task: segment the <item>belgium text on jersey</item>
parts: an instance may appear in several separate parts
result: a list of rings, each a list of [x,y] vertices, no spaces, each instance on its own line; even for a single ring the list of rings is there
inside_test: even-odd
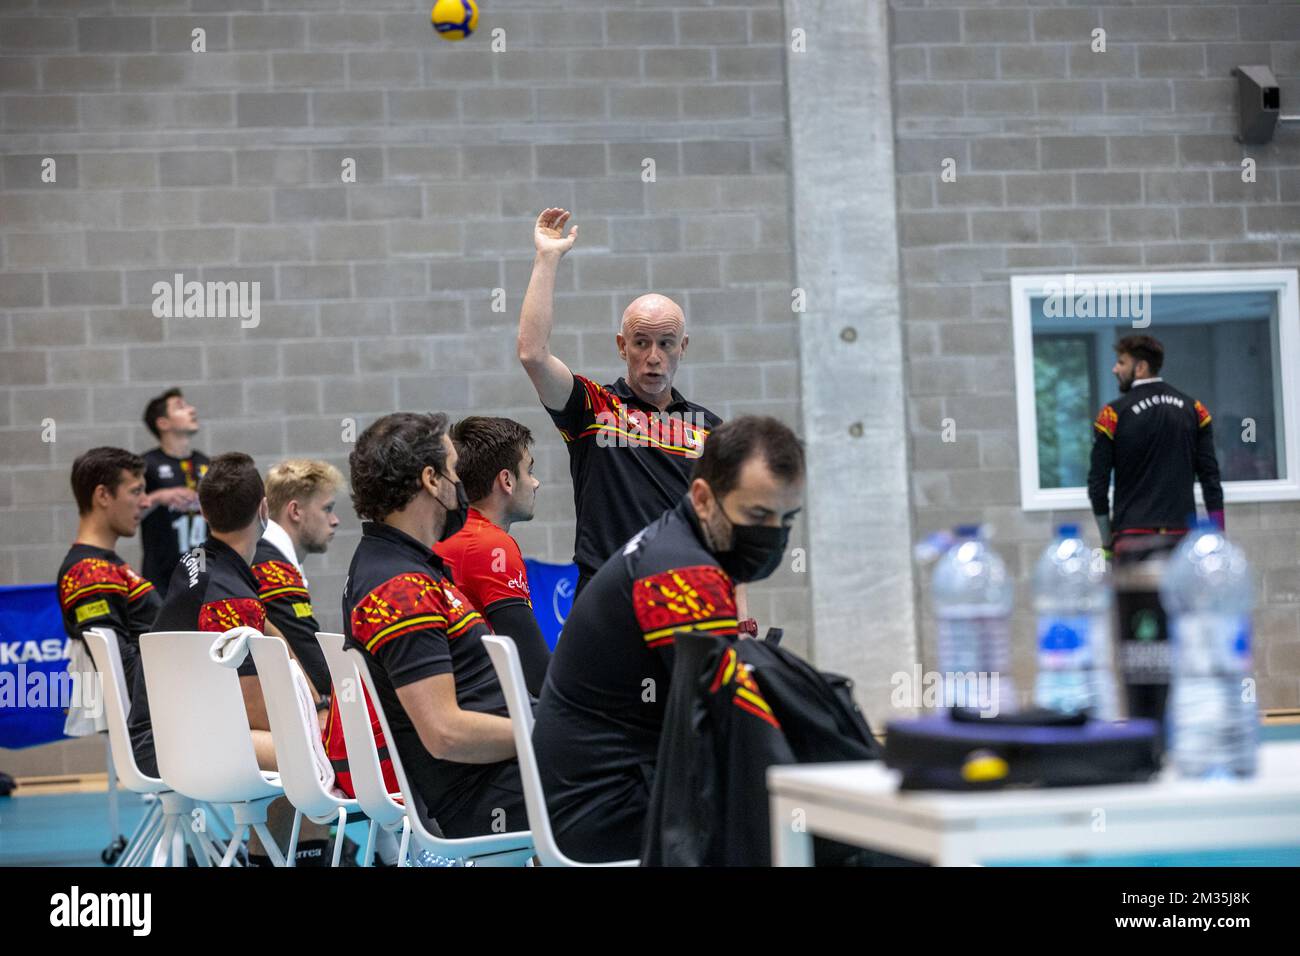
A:
[[[239,317],[241,328],[256,328],[260,323],[260,281],[229,281],[185,282],[183,274],[175,273],[171,284],[165,281],[155,282],[150,290],[155,297],[151,313],[158,318],[214,318]]]
[[[709,422],[703,413],[650,413],[637,409],[628,410],[627,406],[619,404],[616,412],[602,411],[596,415],[596,442],[601,447],[652,447],[679,453],[682,457],[695,458],[700,457]]]
[[[80,893],[78,885],[73,885],[69,893],[56,893],[51,898],[50,925],[56,927],[130,927],[134,936],[148,936],[151,931],[151,894],[147,892],[123,893]]]
[[[33,670],[29,672],[25,664],[19,663],[15,671],[0,671],[0,711],[25,708],[81,709],[87,717],[98,718],[103,712],[102,687],[99,674],[94,672]]]
[[[1151,282],[1081,277],[1076,280],[1074,273],[1067,273],[1064,286],[1052,279],[1044,284],[1043,314],[1047,318],[1118,318],[1131,319],[1132,328],[1147,328],[1151,322]]]

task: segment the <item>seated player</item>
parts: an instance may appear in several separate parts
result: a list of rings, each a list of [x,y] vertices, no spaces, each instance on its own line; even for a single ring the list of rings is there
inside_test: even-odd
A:
[[[791,525],[802,504],[805,456],[796,436],[773,418],[744,416],[715,427],[694,467],[689,491],[679,504],[640,532],[602,566],[574,603],[552,660],[537,711],[533,739],[552,822],[560,848],[578,861],[597,862],[638,857],[654,774],[665,705],[669,695],[675,636],[684,630],[737,637],[736,585],[768,577],[782,561]]]
[[[218,633],[245,625],[265,634],[284,637],[268,618],[250,565],[270,518],[262,478],[251,456],[235,452],[215,457],[197,491],[208,532],[205,542],[183,557],[177,565],[153,631],[205,631]],[[237,669],[258,766],[265,770],[275,770],[277,765],[265,703],[251,653]],[[324,865],[328,828],[304,820],[295,865]],[[141,693],[132,704],[130,725],[137,756],[143,749],[156,769],[147,696]],[[286,799],[279,798],[268,807],[268,827],[277,840],[286,842],[294,812]],[[270,865],[257,837],[249,840],[249,866]]]
[[[509,419],[471,416],[454,425],[450,435],[458,453],[456,471],[464,486],[470,505],[464,528],[451,537],[434,545],[457,587],[484,616],[495,633],[511,636],[518,647],[525,679],[530,695],[539,696],[551,655],[532,610],[527,573],[521,551],[509,531],[512,523],[532,520],[539,482],[533,475],[532,435],[524,425]]]
[[[504,698],[482,638],[489,630],[478,610],[452,584],[433,545],[461,528],[468,505],[456,473],[457,453],[447,433],[448,421],[443,414],[394,413],[381,418],[363,432],[350,456],[351,490],[355,512],[364,519],[362,536],[352,560],[344,592],[345,646],[363,651],[415,797],[424,816],[433,818],[445,836],[456,838],[527,828],[513,737]],[[335,699],[325,731],[326,748],[344,792],[351,792],[343,737]],[[387,744],[372,713],[372,727],[382,753]],[[389,789],[397,789],[389,764],[384,760]]]
[[[171,388],[149,401],[143,416],[146,426],[160,444],[144,454],[148,511],[142,526],[142,572],[164,594],[180,556],[202,542],[206,536],[206,526],[199,509],[197,486],[210,464],[208,456],[191,448],[192,439],[199,427],[196,409],[184,399],[180,388]]]
[[[153,628],[157,632],[222,632],[238,626],[249,626],[263,633],[278,633],[269,625],[250,564],[268,518],[262,480],[251,457],[238,452],[221,455],[213,460],[199,490],[201,508],[208,527],[207,541],[179,560]],[[276,764],[264,702],[251,655],[237,668],[259,765],[272,771]],[[137,758],[145,772],[158,775],[147,694],[134,694],[129,722]]]
[[[115,552],[118,538],[134,536],[146,506],[143,458],[126,450],[99,446],[84,453],[73,462],[70,482],[80,517],[76,537],[58,572],[58,590],[65,631],[73,640],[81,640],[82,632],[93,627],[111,628],[117,635],[128,693],[134,696],[140,675],[138,665],[138,636],[151,630],[162,602],[153,584],[138,574]]]
[[[285,637],[318,695],[328,695],[330,684],[328,668],[315,635],[319,629],[301,565],[301,556],[325,553],[340,521],[334,512],[336,494],[342,486],[342,476],[334,466],[322,461],[290,459],[273,466],[268,475],[265,488],[271,518],[257,546],[252,571],[258,582],[258,595],[265,606],[267,617]]]

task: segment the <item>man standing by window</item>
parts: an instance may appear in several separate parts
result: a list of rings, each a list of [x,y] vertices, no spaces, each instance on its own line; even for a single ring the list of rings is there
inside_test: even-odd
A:
[[[1088,490],[1104,548],[1109,550],[1120,535],[1184,534],[1188,516],[1195,513],[1194,482],[1199,479],[1208,515],[1223,529],[1224,525],[1224,500],[1212,436],[1211,415],[1204,405],[1165,383],[1159,374],[1165,356],[1162,344],[1152,336],[1134,335],[1120,339],[1114,346],[1118,358],[1112,370],[1118,381],[1121,397],[1102,408],[1095,421]],[[1109,486],[1112,469],[1116,477],[1113,516],[1109,504]]]

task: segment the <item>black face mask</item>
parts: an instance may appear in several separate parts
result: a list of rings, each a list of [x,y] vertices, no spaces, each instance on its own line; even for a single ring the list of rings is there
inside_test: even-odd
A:
[[[731,520],[718,502],[719,510],[732,526],[732,544],[731,549],[714,554],[723,570],[736,582],[745,583],[764,579],[772,574],[780,564],[785,552],[790,529],[784,526],[778,527],[739,524]]]
[[[438,540],[443,541],[447,540],[463,528],[467,520],[469,504],[462,482],[458,481],[455,484],[457,506],[455,510],[447,509],[446,518],[441,534]]]

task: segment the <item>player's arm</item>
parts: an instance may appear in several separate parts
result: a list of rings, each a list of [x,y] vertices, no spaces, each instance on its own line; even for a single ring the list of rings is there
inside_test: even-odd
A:
[[[1197,401],[1194,406],[1197,416],[1197,434],[1195,456],[1195,472],[1200,483],[1208,515],[1214,520],[1220,529],[1225,528],[1224,499],[1219,468],[1212,435],[1212,418],[1204,405]]]
[[[470,764],[489,764],[513,758],[516,754],[510,720],[504,717],[461,709],[457,701],[454,677],[450,672],[423,678],[396,688],[397,695],[426,749],[435,758]]]
[[[575,224],[565,237],[563,228],[571,215],[567,210],[549,207],[540,214],[535,224],[534,237],[536,256],[521,311],[517,343],[517,355],[545,407],[557,410],[565,408],[573,389],[574,377],[567,365],[551,353],[549,343],[553,325],[555,279],[560,260],[576,241],[578,228]]]
[[[1103,548],[1110,548],[1112,536],[1110,516],[1109,491],[1111,475],[1114,465],[1114,439],[1117,416],[1112,407],[1108,405],[1101,410],[1093,424],[1093,443],[1087,482],[1088,494],[1094,516],[1097,523]]]
[[[531,607],[521,599],[496,602],[485,609],[484,614],[494,633],[511,637],[517,647],[527,688],[532,697],[540,696],[551,654]]]
[[[633,584],[633,609],[645,648],[657,653],[671,674],[674,660],[673,647],[677,639],[686,640],[696,634],[708,634],[736,638],[740,632],[733,585],[725,573],[712,564],[680,567],[639,578]]]

